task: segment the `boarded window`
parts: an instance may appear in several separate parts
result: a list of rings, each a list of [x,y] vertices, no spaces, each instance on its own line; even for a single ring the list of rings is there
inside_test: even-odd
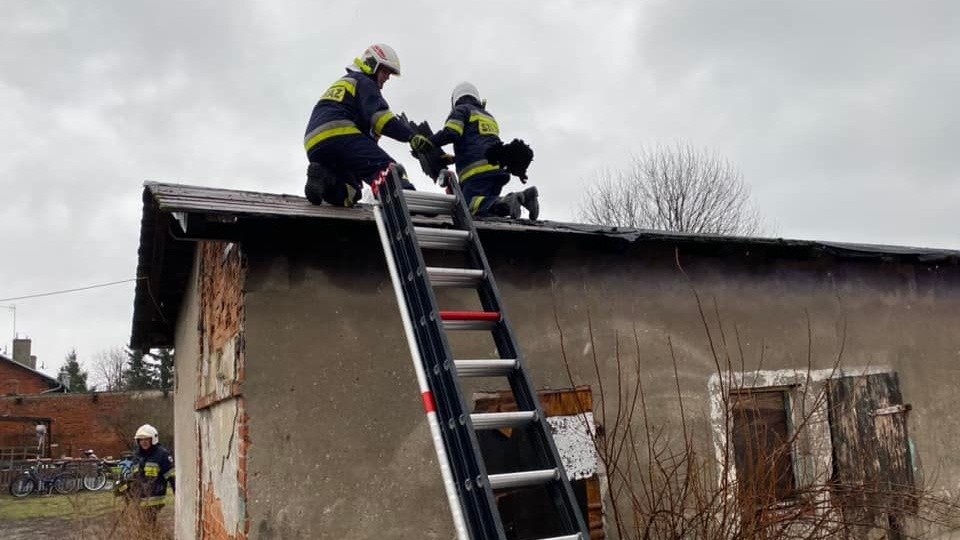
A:
[[[733,425],[733,447],[740,495],[747,508],[762,509],[793,499],[796,490],[792,456],[787,392],[783,390],[751,390],[732,393],[731,402]]]
[[[828,382],[829,414],[833,453],[833,476],[835,497],[843,511],[846,522],[865,528],[888,529],[888,538],[899,538],[903,516],[916,511],[913,469],[910,456],[907,428],[907,413],[911,407],[903,403],[897,373],[881,373],[870,375],[841,377]]]

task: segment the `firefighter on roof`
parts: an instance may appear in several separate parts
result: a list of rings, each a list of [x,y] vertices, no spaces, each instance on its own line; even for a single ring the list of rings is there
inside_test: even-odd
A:
[[[477,87],[468,82],[456,85],[451,95],[451,111],[442,130],[431,137],[431,143],[437,147],[452,143],[454,147],[455,164],[464,198],[474,216],[495,216],[517,218],[521,217],[521,207],[526,208],[530,219],[537,219],[539,212],[538,192],[536,187],[529,187],[522,191],[500,196],[501,190],[508,182],[512,173],[526,181],[526,169],[533,157],[532,150],[522,141],[515,139],[508,145],[504,145],[499,137],[500,129],[496,119],[485,109],[485,101],[481,101]]]
[[[378,146],[377,140],[383,135],[402,142],[409,142],[414,152],[427,151],[432,145],[427,137],[414,133],[410,126],[392,113],[381,93],[384,84],[394,75],[399,76],[401,71],[399,57],[389,45],[375,44],[367,48],[362,55],[346,68],[346,73],[329,87],[314,107],[306,129],[304,145],[310,163],[305,191],[307,197],[314,205],[324,201],[337,206],[353,206],[361,197],[362,183],[371,184],[383,169],[396,161]],[[414,189],[403,169],[399,166],[404,189]]]

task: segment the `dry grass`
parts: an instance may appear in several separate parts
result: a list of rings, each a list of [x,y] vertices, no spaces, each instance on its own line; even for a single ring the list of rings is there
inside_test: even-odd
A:
[[[108,540],[112,539],[155,540],[173,539],[173,496],[169,494],[166,506],[159,514],[156,524],[151,524],[149,517],[142,514],[136,506],[128,506],[123,499],[107,492],[82,492],[72,495],[34,495],[21,499],[5,496],[0,498],[0,521],[4,539],[63,538],[74,540]]]

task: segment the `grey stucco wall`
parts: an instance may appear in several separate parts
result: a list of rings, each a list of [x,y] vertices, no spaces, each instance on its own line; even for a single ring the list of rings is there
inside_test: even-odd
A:
[[[436,465],[393,295],[382,258],[353,248],[349,236],[309,243],[306,252],[292,256],[263,254],[251,246],[245,291],[247,376],[244,386],[250,430],[248,508],[252,539],[363,538],[450,538],[449,520]],[[375,230],[367,228],[362,244],[373,247]]]
[[[195,412],[194,408],[197,397],[197,362],[200,356],[199,340],[197,332],[199,319],[198,274],[198,258],[195,258],[185,292],[181,311],[177,321],[175,341],[176,352],[175,359],[176,378],[174,394],[175,457],[176,461],[178,490],[176,492],[175,514],[175,532],[177,540],[187,540],[196,538],[198,472],[197,467],[197,442]]]
[[[619,338],[623,360],[632,365],[637,348],[649,406],[649,423],[678,429],[677,385],[668,340],[672,341],[687,418],[704,451],[710,452],[709,379],[717,370],[693,291],[698,291],[721,362],[728,356],[739,371],[807,368],[826,369],[834,365],[843,343],[842,368],[887,367],[899,372],[905,401],[913,405],[908,424],[924,467],[937,470],[938,489],[960,490],[960,458],[952,450],[960,439],[960,417],[950,403],[959,374],[960,336],[951,331],[960,321],[960,280],[957,267],[906,265],[879,261],[791,260],[772,250],[762,253],[733,249],[658,243],[633,244],[609,238],[482,231],[481,236],[536,386],[554,388],[571,386],[561,358],[565,352],[575,383],[594,385],[596,420],[603,422],[593,357],[607,392],[606,422],[613,422],[617,405],[610,395],[620,379],[628,388],[635,379],[632,367],[617,371],[614,345]],[[247,376],[243,388],[250,420],[248,512],[251,538],[451,538],[450,521],[391,286],[372,223],[337,223],[281,240],[254,239],[243,245],[249,264],[245,287]],[[494,349],[488,337],[457,337],[451,340],[457,358],[489,358]],[[442,309],[477,307],[470,291],[445,291],[438,296]],[[468,384],[468,391],[501,389]],[[677,269],[677,253],[687,276]]]

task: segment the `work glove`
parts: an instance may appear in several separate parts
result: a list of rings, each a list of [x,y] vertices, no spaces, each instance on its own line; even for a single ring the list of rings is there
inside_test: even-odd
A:
[[[443,166],[447,166],[455,164],[455,156],[451,154],[447,153],[443,153],[440,158],[440,161]]]
[[[409,141],[412,150],[418,154],[423,154],[428,152],[435,147],[428,138],[420,134],[415,134]]]

